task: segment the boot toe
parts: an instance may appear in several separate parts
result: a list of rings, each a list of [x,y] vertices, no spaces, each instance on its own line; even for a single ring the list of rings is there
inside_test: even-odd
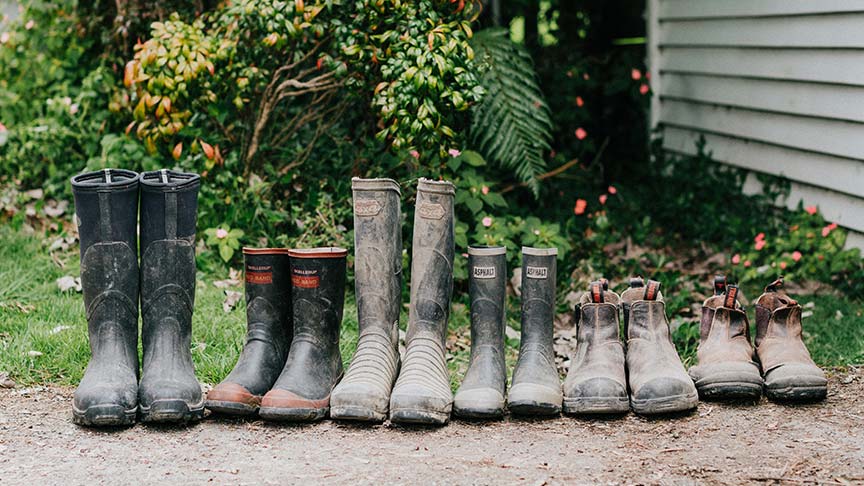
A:
[[[513,414],[534,415],[553,415],[558,414],[561,410],[563,399],[561,388],[554,388],[540,384],[523,382],[513,385],[508,396],[508,407]]]
[[[610,378],[599,377],[590,379],[574,384],[565,394],[566,397],[601,398],[627,398],[627,391],[624,385]]]
[[[818,367],[808,364],[787,364],[766,372],[765,381],[766,394],[769,398],[781,400],[798,400],[802,401],[823,399],[827,394],[827,379],[823,371]]]
[[[281,389],[272,389],[262,399],[259,411],[261,417],[268,420],[283,421],[312,421],[324,418],[329,410],[330,402],[330,396],[319,399],[310,399],[293,392]]]
[[[453,398],[451,394],[438,393],[420,385],[411,384],[399,387],[393,391],[390,403],[390,420],[397,423],[438,424],[445,424],[449,419],[453,403]]]
[[[701,398],[706,399],[757,399],[761,396],[763,383],[762,377],[756,365],[750,362],[730,361],[694,366],[688,372],[696,387]]]
[[[138,411],[137,388],[131,384],[105,384],[97,386],[80,387],[75,391],[73,399],[73,422],[81,425],[94,426],[113,426],[130,425],[134,423]]]
[[[197,381],[191,382],[167,380],[152,381],[143,379],[139,391],[139,403],[142,421],[149,422],[182,423],[197,421],[203,418],[204,406],[204,401],[200,386]]]
[[[334,389],[330,401],[330,416],[335,419],[382,421],[386,419],[390,398],[386,393],[381,393],[379,387],[368,384],[342,382]]]
[[[678,412],[695,408],[698,402],[698,395],[693,382],[689,379],[681,379],[673,377],[660,377],[649,381],[643,385],[631,395],[631,404],[635,412],[643,414],[654,414]]]
[[[215,412],[234,415],[248,415],[256,413],[259,407],[262,398],[253,394],[243,386],[235,383],[227,382],[222,382],[207,393],[205,407]]]
[[[477,389],[459,390],[454,398],[453,407],[454,414],[461,417],[472,418],[485,418],[502,417],[504,413],[505,400],[503,394],[498,390],[491,388],[475,388]]]

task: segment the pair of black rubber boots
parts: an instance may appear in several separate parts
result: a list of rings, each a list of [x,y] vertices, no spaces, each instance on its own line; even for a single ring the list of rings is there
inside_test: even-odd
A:
[[[74,176],[71,181],[80,240],[81,276],[91,353],[91,359],[73,399],[73,422],[89,426],[117,426],[133,424],[138,416],[145,422],[190,422],[203,417],[203,396],[194,372],[190,348],[196,272],[194,246],[200,176],[193,174],[165,170],[141,173],[119,169],[106,169]],[[142,321],[143,364],[139,382],[138,331],[139,301]],[[140,202],[140,267],[139,262],[139,198]]]

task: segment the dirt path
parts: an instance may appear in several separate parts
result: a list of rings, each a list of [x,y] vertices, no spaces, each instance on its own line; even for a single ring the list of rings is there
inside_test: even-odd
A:
[[[258,421],[236,421],[210,418],[190,428],[169,428],[138,425],[130,429],[97,431],[79,428],[69,421],[70,388],[0,390],[0,484],[153,484],[318,484],[322,483],[395,484],[713,484],[717,483],[804,484],[864,484],[864,367],[833,374],[828,400],[821,404],[792,407],[763,401],[756,406],[701,403],[697,412],[682,417],[648,420],[633,415],[611,420],[583,420],[566,417],[543,421],[508,420],[490,424],[457,422],[439,429],[409,429],[387,425],[370,427],[343,425],[329,421],[309,426],[274,426]]]

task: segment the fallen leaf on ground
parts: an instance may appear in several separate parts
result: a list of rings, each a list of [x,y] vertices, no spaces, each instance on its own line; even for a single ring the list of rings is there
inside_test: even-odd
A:
[[[242,293],[235,291],[229,290],[225,290],[225,299],[223,303],[223,310],[227,313],[232,311],[242,297]]]
[[[0,388],[13,388],[17,385],[16,384],[13,380],[10,379],[8,374],[4,372],[0,374]]]
[[[48,334],[53,335],[61,332],[68,329],[71,329],[71,326],[64,325],[60,325],[53,328]]]
[[[38,357],[43,356],[43,353],[38,351],[32,350],[27,353],[29,357]]]
[[[231,268],[229,271],[229,276],[227,279],[214,281],[213,284],[215,287],[223,289],[240,285],[241,281],[241,275],[239,271],[235,269]]]
[[[81,292],[82,290],[80,278],[76,277],[68,276],[57,278],[56,283],[61,292],[66,292],[70,290],[74,290],[76,292]]]

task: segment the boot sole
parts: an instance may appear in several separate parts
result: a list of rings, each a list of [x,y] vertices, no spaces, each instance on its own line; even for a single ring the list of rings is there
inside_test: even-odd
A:
[[[698,393],[689,394],[640,400],[631,398],[630,402],[632,410],[638,414],[647,415],[664,414],[687,411],[696,408],[698,403]]]
[[[387,412],[379,412],[369,408],[361,407],[353,407],[347,406],[345,407],[331,407],[330,412],[330,418],[337,420],[345,420],[369,422],[382,422],[386,420],[387,416]]]
[[[73,405],[73,415],[72,420],[74,424],[93,427],[106,427],[127,426],[134,425],[137,416],[138,410],[137,406],[131,409],[125,409],[121,406],[111,404],[91,406],[84,410],[78,410]]]
[[[216,413],[225,415],[244,416],[249,416],[257,414],[258,410],[258,406],[254,406],[244,403],[227,401],[213,400],[207,400],[204,407]]]
[[[528,416],[553,416],[558,415],[561,411],[561,406],[550,403],[546,403],[528,400],[520,400],[508,403],[508,407],[511,413],[515,415]]]
[[[563,404],[563,412],[569,414],[585,414],[592,415],[615,414],[621,414],[629,412],[630,408],[630,402],[628,397],[565,397]]]
[[[329,407],[325,408],[288,408],[266,407],[261,407],[258,412],[261,418],[269,421],[290,422],[309,422],[321,420],[326,417],[329,411]]]
[[[149,407],[140,406],[140,414],[141,422],[146,423],[167,423],[184,424],[198,421],[202,419],[204,414],[204,407],[203,402],[199,405],[190,407],[184,400],[174,399],[155,400]]]
[[[770,399],[778,401],[793,402],[809,402],[822,400],[826,398],[827,394],[827,386],[790,386],[786,387],[776,388],[765,387],[765,395]]]
[[[390,415],[390,420],[394,423],[429,425],[445,425],[449,420],[450,416],[450,412],[439,412],[417,409],[392,409]]]
[[[703,383],[697,382],[696,386],[700,399],[707,400],[742,399],[758,400],[762,394],[762,385],[758,383],[754,383],[738,381],[738,382]]]
[[[488,408],[482,408],[462,407],[458,408],[454,407],[453,414],[458,417],[467,419],[488,420],[494,420],[503,418],[504,414],[504,407]]]

